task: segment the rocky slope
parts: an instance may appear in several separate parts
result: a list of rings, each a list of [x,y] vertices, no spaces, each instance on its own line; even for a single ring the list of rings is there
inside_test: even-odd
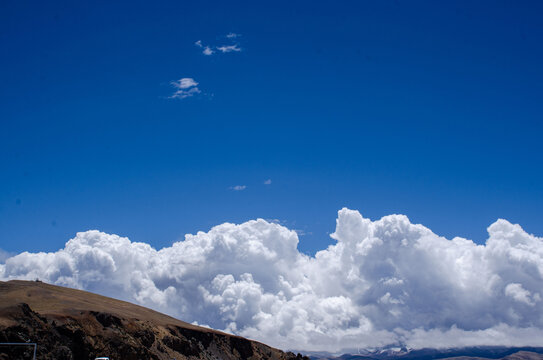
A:
[[[22,281],[0,282],[0,342],[37,342],[37,359],[77,360],[92,359],[99,356],[109,356],[111,360],[128,360],[151,359],[155,360],[206,359],[213,360],[246,359],[301,360],[303,356],[284,352],[255,341],[192,325],[140,306],[90,293],[51,285],[40,282]],[[15,359],[32,359],[31,347],[0,346],[0,360]]]

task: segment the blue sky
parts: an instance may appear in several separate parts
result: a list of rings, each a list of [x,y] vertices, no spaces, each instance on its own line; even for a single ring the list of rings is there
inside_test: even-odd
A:
[[[463,236],[481,243],[486,239],[486,227],[500,217],[521,224],[528,233],[543,234],[543,200],[542,163],[543,27],[540,22],[543,6],[540,2],[420,2],[416,1],[334,2],[159,2],[52,2],[8,1],[1,4],[0,21],[0,247],[9,252],[57,250],[78,231],[94,229],[129,237],[162,248],[184,236],[227,221],[238,223],[254,218],[277,219],[290,228],[301,231],[299,250],[311,254],[333,242],[326,234],[334,231],[337,211],[346,205],[373,219],[398,212],[446,237]],[[185,98],[170,98],[175,89],[170,82],[185,78],[194,79],[200,92]],[[208,56],[194,43],[199,40],[216,51]],[[236,44],[241,51],[221,52],[217,47]]]

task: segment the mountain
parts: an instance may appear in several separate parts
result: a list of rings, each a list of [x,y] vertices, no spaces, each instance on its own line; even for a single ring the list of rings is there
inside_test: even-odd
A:
[[[450,360],[487,360],[491,359],[512,360],[543,360],[543,347],[517,347],[480,346],[476,347],[471,347],[444,349],[414,349],[398,348],[394,349],[386,348],[370,351],[364,351],[360,354],[345,354],[337,357],[322,353],[305,353],[313,360],[431,360],[435,359]]]
[[[141,306],[79,290],[56,286],[37,281],[14,281],[0,282],[0,343],[17,342],[37,343],[37,359],[75,360],[94,359],[99,356],[107,356],[112,360],[128,360],[151,359],[155,360],[206,359],[296,360],[309,359],[299,354],[287,353],[255,341],[187,323]],[[0,346],[0,360],[15,359],[32,359],[32,350],[30,346]]]

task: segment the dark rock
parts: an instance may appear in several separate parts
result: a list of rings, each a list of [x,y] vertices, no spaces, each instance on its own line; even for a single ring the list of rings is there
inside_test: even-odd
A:
[[[198,356],[200,352],[200,348],[195,344],[182,338],[177,337],[165,336],[162,340],[165,345],[171,349],[183,355],[190,356]]]
[[[195,330],[178,327],[176,329],[180,335],[186,338],[193,338],[195,339],[202,344],[204,348],[208,348],[210,344],[213,340],[213,334],[208,332],[197,331]]]
[[[153,332],[148,329],[144,329],[137,331],[134,333],[134,337],[140,341],[143,346],[147,347],[151,347],[152,345],[155,341],[155,336]]]
[[[247,359],[252,356],[254,352],[253,351],[252,345],[250,341],[246,339],[238,337],[230,337],[230,344],[232,349],[237,351],[240,355],[242,359]]]
[[[100,312],[91,311],[91,313],[102,326],[107,328],[113,326],[111,325],[122,326],[122,324],[121,319],[111,314]]]

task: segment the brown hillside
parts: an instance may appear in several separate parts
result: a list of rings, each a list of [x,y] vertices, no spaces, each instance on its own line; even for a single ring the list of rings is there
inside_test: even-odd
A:
[[[260,343],[206,328],[196,326],[143,307],[122,301],[79,290],[71,289],[33,281],[9,281],[0,283],[0,342],[38,342],[38,359],[78,360],[88,359],[92,360],[98,356],[109,356],[111,360],[126,360],[149,359],[161,360],[182,359],[272,359],[281,360],[300,359],[301,355],[283,352]],[[31,352],[25,347],[0,346],[0,360],[15,359],[31,359]]]

